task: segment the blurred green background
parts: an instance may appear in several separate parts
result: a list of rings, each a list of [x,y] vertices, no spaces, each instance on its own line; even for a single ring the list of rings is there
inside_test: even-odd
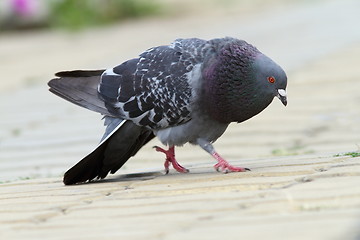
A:
[[[45,28],[64,28],[74,30],[86,27],[106,24],[121,20],[132,18],[139,18],[161,14],[162,10],[160,3],[155,1],[141,0],[46,0],[2,0],[0,3],[0,30],[4,31]]]
[[[190,0],[0,0],[0,32],[9,31],[29,30],[40,29],[57,29],[78,30],[95,26],[102,26],[122,21],[147,18],[151,18],[198,15],[208,15],[227,12],[230,14],[238,14],[245,15],[255,11],[260,11],[268,7],[278,7],[289,4],[307,1],[308,0],[278,0],[274,1],[256,0],[198,0],[194,1]]]

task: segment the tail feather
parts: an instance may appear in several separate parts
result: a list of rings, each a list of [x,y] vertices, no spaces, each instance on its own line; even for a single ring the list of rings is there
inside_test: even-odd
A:
[[[76,70],[74,71],[66,71],[57,73],[56,76],[60,78],[51,79],[48,84],[50,88],[49,90],[60,97],[77,105],[99,113],[106,115],[111,115],[107,109],[103,100],[99,98],[97,88],[100,82],[100,77],[104,70],[96,70],[88,71]]]
[[[123,166],[128,159],[136,154],[141,147],[155,137],[152,131],[136,125],[129,121],[123,121],[118,127],[101,142],[97,148],[65,173],[63,181],[65,185],[69,185],[93,180],[94,178],[100,179],[105,178],[109,173],[114,173]]]
[[[56,76],[59,77],[86,77],[99,76],[106,70],[102,69],[100,70],[80,70],[64,71],[58,72],[54,75]]]
[[[105,115],[105,124],[107,128],[103,137],[99,145],[94,150],[66,172],[63,181],[65,185],[69,185],[93,180],[95,178],[100,179],[105,178],[109,173],[114,173],[123,166],[128,159],[136,154],[140,148],[154,137],[153,132],[145,128],[135,125],[133,122],[114,117],[108,111],[103,100],[99,97],[97,89],[100,82],[100,78],[104,70],[98,70],[88,71],[77,70],[73,71],[67,71],[56,73],[57,78],[51,80],[48,84],[51,92],[75,104],[88,109]]]

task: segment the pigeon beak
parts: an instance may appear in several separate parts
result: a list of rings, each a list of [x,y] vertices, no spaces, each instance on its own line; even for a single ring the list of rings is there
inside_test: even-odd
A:
[[[285,107],[287,104],[287,94],[285,90],[283,89],[278,89],[278,93],[277,96],[284,105]]]

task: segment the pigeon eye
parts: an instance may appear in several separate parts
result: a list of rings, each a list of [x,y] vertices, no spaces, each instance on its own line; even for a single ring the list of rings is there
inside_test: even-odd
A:
[[[273,83],[275,83],[276,79],[274,77],[270,76],[271,77],[267,77],[268,82]]]

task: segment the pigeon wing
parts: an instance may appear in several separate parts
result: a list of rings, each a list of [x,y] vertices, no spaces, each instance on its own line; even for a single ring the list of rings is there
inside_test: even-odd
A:
[[[192,83],[194,80],[194,71],[199,71],[200,67],[203,62],[206,50],[208,45],[206,41],[198,39],[178,39],[171,45],[152,48],[141,54],[139,58],[130,60],[122,64],[111,69],[106,70],[102,76],[98,91],[104,100],[105,104],[109,111],[113,116],[117,116],[132,121],[138,125],[147,127],[153,129],[159,129],[177,125],[191,120],[191,103],[193,99]],[[196,74],[196,81],[199,81],[199,74]]]

